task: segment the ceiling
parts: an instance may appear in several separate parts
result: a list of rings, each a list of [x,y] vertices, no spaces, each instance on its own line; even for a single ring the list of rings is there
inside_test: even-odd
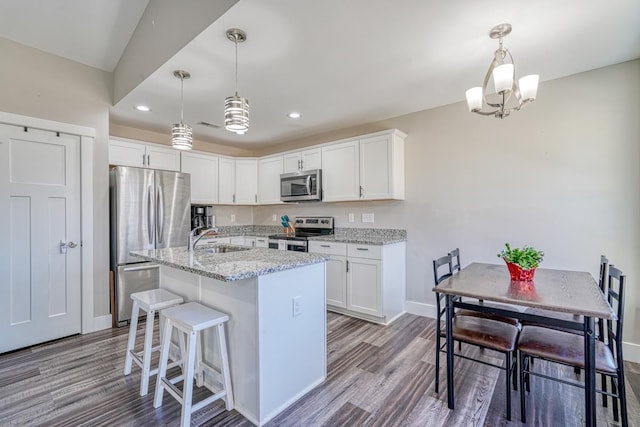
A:
[[[461,101],[467,88],[480,85],[498,43],[488,37],[488,30],[498,23],[511,22],[514,31],[503,41],[514,57],[517,77],[536,72],[542,82],[640,57],[640,2],[636,0],[613,0],[606,2],[591,0],[539,0],[534,2],[410,0],[393,1],[385,0],[241,0],[111,108],[111,122],[169,133],[171,124],[180,120],[180,80],[172,76],[175,69],[189,70],[192,77],[184,82],[184,120],[193,126],[196,139],[251,149],[261,148],[332,130],[358,125]],[[0,0],[0,36],[112,72],[147,4],[148,0]],[[250,100],[252,125],[246,135],[236,135],[227,131],[197,124],[202,121],[222,125],[224,98],[234,93],[234,45],[224,36],[228,28],[240,28],[247,32],[247,42],[238,45],[238,93]],[[152,107],[151,113],[141,113],[132,108],[140,103]],[[285,116],[293,110],[303,115],[296,121]],[[545,96],[543,85],[538,97]]]

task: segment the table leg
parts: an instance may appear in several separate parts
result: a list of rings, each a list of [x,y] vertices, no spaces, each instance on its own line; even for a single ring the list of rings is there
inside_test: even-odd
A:
[[[454,311],[453,302],[453,296],[447,294],[446,299],[446,327],[447,371],[447,379],[448,405],[449,409],[454,409],[454,380],[453,376],[454,366],[453,368],[454,360],[453,324],[453,315]]]
[[[595,390],[596,386],[595,361],[595,345],[594,322],[594,318],[585,316],[584,319],[584,344],[585,366],[585,424],[590,427],[596,425],[596,394]]]

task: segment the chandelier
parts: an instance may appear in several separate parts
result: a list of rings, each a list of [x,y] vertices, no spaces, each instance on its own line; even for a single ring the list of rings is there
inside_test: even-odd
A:
[[[245,134],[249,127],[249,104],[248,99],[238,96],[238,82],[237,47],[238,43],[243,43],[246,39],[246,33],[239,29],[229,29],[226,33],[228,39],[234,42],[235,46],[235,96],[226,97],[224,111],[225,125],[225,129],[240,135]]]
[[[515,81],[515,67],[512,56],[507,48],[503,48],[503,38],[511,32],[512,26],[507,23],[494,26],[489,33],[490,39],[498,39],[499,45],[485,77],[482,87],[474,87],[466,91],[466,97],[469,111],[477,114],[502,118],[509,116],[512,111],[518,111],[526,105],[536,99],[539,77],[538,75],[528,75],[520,78],[518,82]],[[493,78],[495,93],[487,94],[487,86],[491,78]]]
[[[181,108],[180,123],[172,125],[172,147],[182,150],[188,150],[192,149],[192,126],[183,123],[183,85],[184,79],[190,79],[190,73],[183,70],[176,70],[172,74],[181,80]]]

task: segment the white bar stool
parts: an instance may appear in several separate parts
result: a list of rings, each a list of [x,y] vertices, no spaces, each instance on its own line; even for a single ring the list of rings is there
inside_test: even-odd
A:
[[[162,405],[163,393],[165,389],[182,405],[181,420],[181,426],[189,426],[192,413],[221,398],[225,400],[226,410],[232,410],[234,406],[225,335],[225,324],[229,319],[228,315],[194,302],[190,302],[179,306],[173,307],[163,311],[164,321],[164,330],[162,338],[160,360],[154,399],[154,409]],[[186,354],[183,350],[184,346],[180,346],[182,362],[182,375],[169,379],[166,375],[171,337],[173,327],[187,337]],[[193,383],[196,368],[199,371],[206,371],[218,381],[222,389],[192,406]],[[200,354],[201,349],[200,332],[213,327],[217,328],[219,359],[219,367],[213,367],[204,363]],[[174,384],[183,380],[183,391],[181,392]],[[197,383],[201,386],[202,376],[198,373]]]
[[[152,347],[152,341],[155,317],[155,312],[161,310],[178,305],[183,303],[183,298],[168,291],[163,289],[155,289],[131,294],[133,304],[125,362],[124,375],[130,375],[133,361],[142,369],[140,389],[140,396],[147,395],[150,376],[158,373],[157,369],[150,369],[152,351],[158,351],[160,346]],[[140,308],[147,312],[147,317],[143,350],[139,352],[134,351],[139,313]]]

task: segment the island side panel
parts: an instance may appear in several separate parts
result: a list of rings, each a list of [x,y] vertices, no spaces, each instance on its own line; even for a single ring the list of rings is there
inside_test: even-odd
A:
[[[260,420],[264,423],[275,416],[313,388],[326,379],[326,327],[325,262],[262,276],[258,278],[258,288],[260,372]],[[294,315],[294,298],[298,298],[300,313]]]

